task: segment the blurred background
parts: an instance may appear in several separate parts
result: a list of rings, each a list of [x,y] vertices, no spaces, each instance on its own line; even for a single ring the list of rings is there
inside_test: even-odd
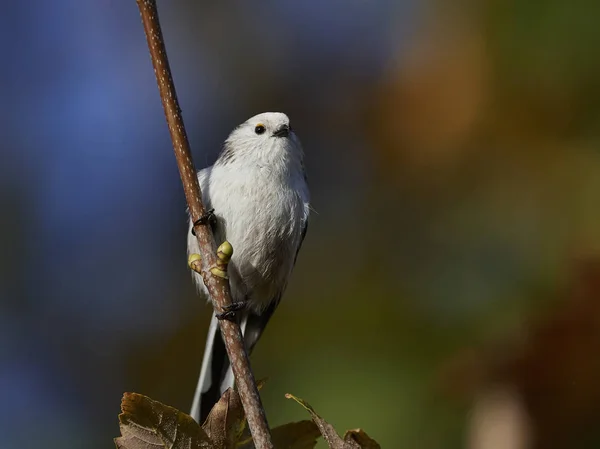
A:
[[[226,135],[239,123],[262,111],[286,111],[304,144],[315,212],[289,290],[252,357],[257,377],[270,377],[262,393],[271,425],[308,418],[303,408],[283,397],[287,391],[307,400],[340,431],[360,426],[387,448],[555,449],[600,448],[600,56],[599,2],[590,0],[518,2],[492,0],[445,2],[440,0],[216,2],[175,0],[158,2],[168,51],[197,168],[212,164]],[[0,14],[0,36],[5,44],[0,73],[0,428],[3,448],[112,448],[122,392],[137,391],[187,412],[195,386],[211,309],[196,297],[186,261],[185,202],[135,1],[32,0],[5,3]]]

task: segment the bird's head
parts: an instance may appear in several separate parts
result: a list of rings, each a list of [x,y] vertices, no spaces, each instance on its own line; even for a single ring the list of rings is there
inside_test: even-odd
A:
[[[302,160],[302,148],[299,140],[291,128],[290,121],[286,114],[278,112],[265,112],[252,117],[233,130],[225,142],[224,148],[217,163],[226,164],[235,162],[245,164],[256,163],[260,165],[283,164],[291,163]]]

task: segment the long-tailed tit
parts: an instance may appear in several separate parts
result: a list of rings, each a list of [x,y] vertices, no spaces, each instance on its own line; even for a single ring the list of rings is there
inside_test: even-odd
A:
[[[294,267],[297,256],[307,230],[309,210],[309,194],[303,161],[303,151],[299,140],[291,128],[286,114],[269,112],[256,115],[234,129],[225,142],[223,149],[214,165],[198,172],[205,209],[214,209],[213,230],[217,244],[228,239],[234,250],[228,271],[233,303],[243,304],[243,308],[234,315],[240,322],[247,351],[251,352],[280,301]],[[213,314],[208,333],[201,371],[190,415],[200,423],[204,421],[212,407],[227,388],[233,386],[233,376],[217,321],[220,317]],[[191,220],[188,235],[188,254],[200,253]],[[201,294],[208,297],[208,293],[200,275],[193,271],[193,277]]]

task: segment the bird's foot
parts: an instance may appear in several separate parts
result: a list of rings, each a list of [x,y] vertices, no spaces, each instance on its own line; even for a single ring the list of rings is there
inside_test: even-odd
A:
[[[216,223],[216,217],[214,213],[214,209],[211,209],[207,211],[193,223],[192,229],[191,232],[194,236],[196,235],[194,229],[195,226],[201,225],[205,225],[209,224],[212,225]]]
[[[223,307],[223,312],[214,314],[218,320],[233,320],[235,317],[237,311],[243,310],[246,306],[246,301],[237,301],[239,302],[234,302],[230,304]]]

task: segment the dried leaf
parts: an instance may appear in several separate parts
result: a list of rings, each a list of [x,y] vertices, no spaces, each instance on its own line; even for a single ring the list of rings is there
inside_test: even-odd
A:
[[[357,444],[361,449],[381,449],[381,447],[376,441],[371,438],[361,429],[353,429],[347,431],[344,435],[344,441],[351,443]]]
[[[315,447],[317,443],[317,438],[321,436],[318,426],[311,419],[302,421],[285,424],[272,429],[272,438],[275,449],[311,449]]]
[[[241,427],[237,439],[237,448],[240,449],[248,448],[249,449],[254,448],[249,430],[247,426],[247,420],[244,419],[241,424]],[[259,393],[266,383],[269,378],[265,377],[256,381],[257,387]]]
[[[241,401],[237,392],[229,387],[223,394],[219,400],[213,407],[210,413],[202,427],[216,448],[231,449],[236,448],[236,442],[239,441],[245,427],[245,417],[243,407]]]
[[[317,438],[321,436],[319,429],[313,421],[308,420],[291,423],[279,426],[271,430],[272,440],[275,449],[313,449],[317,443]],[[255,449],[255,447],[249,433],[248,433],[245,439],[239,442],[235,449]]]
[[[215,449],[205,431],[188,415],[143,395],[132,393],[125,393],[122,398],[121,407],[122,412],[119,417],[121,436],[115,439],[117,449]]]
[[[294,400],[305,408],[311,415],[313,420],[321,434],[328,444],[330,449],[380,449],[380,445],[370,438],[365,432],[360,429],[349,430],[345,434],[343,439],[339,436],[332,425],[328,423],[316,413],[314,409],[305,401],[290,394],[285,394],[286,398]]]
[[[360,449],[357,443],[351,442],[345,442],[337,433],[332,425],[328,423],[316,413],[314,409],[305,401],[290,394],[285,394],[286,398],[294,400],[305,408],[311,414],[313,421],[314,421],[323,437],[326,441],[331,449]]]
[[[205,422],[201,427],[188,415],[145,396],[133,393],[125,393],[122,400],[122,413],[119,418],[122,437],[115,439],[116,448],[122,449],[254,449],[254,445],[247,429],[244,411],[238,393],[232,389],[228,389],[213,408]],[[291,395],[285,395],[304,406],[312,415],[313,421],[308,420],[282,425],[272,430],[272,437],[275,449],[312,449],[316,446],[318,437],[322,434],[332,449],[380,449],[378,445],[359,429],[347,432],[343,441],[333,427],[324,420],[304,401]]]

